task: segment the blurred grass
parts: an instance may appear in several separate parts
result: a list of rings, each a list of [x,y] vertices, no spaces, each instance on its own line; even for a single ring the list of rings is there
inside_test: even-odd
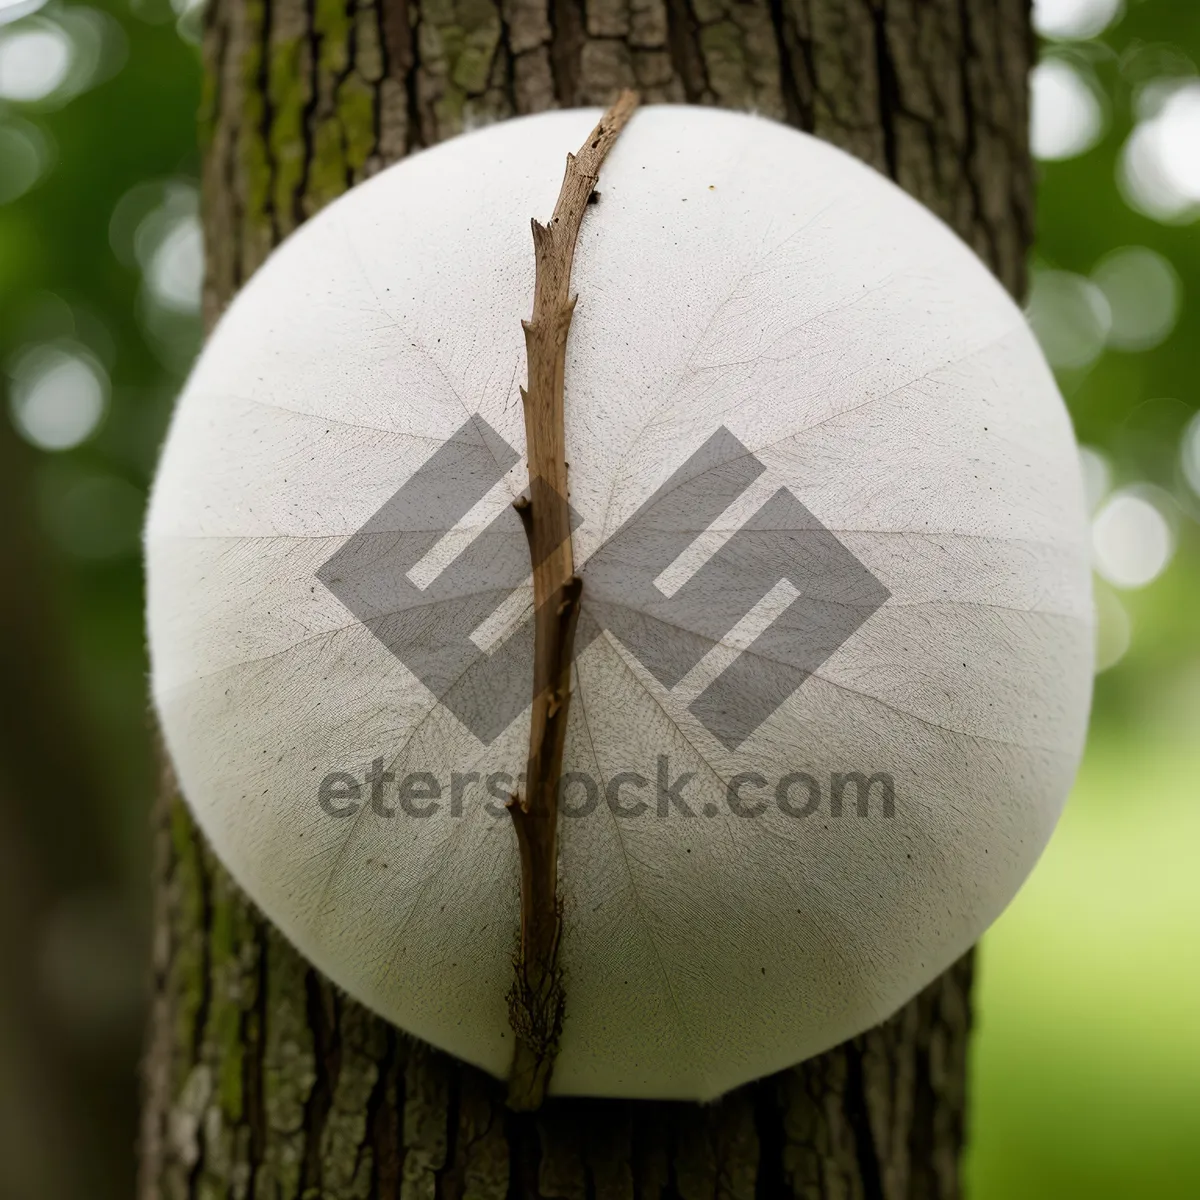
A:
[[[1200,718],[1199,704],[1192,709],[1192,738],[1171,727],[1144,727],[1134,733],[1094,730],[1076,788],[1042,861],[1018,897],[983,940],[976,1004],[978,1030],[973,1049],[973,1091],[968,1176],[974,1200],[1054,1200],[1085,1195],[1093,1200],[1193,1200],[1200,1195],[1200,888],[1200,746],[1193,735]]]

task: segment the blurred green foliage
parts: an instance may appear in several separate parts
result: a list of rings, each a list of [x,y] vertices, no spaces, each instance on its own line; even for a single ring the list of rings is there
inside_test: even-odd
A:
[[[1063,825],[1030,885],[986,939],[982,956],[970,1178],[977,1199],[1200,1197],[1200,1036],[1197,1025],[1200,876],[1196,870],[1200,711],[1200,427],[1197,423],[1200,331],[1200,5],[1190,0],[1038,0],[1044,64],[1035,81],[1035,139],[1043,155],[1030,316],[1057,369],[1095,486],[1102,654],[1089,756]],[[125,912],[144,911],[154,758],[146,698],[138,537],[142,508],[173,398],[199,341],[196,111],[201,87],[195,11],[160,0],[113,0],[101,8],[0,0],[0,339],[6,422],[24,438],[29,500],[53,581],[50,603],[66,646],[103,788],[99,798]],[[131,917],[120,934],[137,948],[145,930]],[[87,990],[96,978],[60,983]]]
[[[160,442],[189,352],[199,343],[199,316],[185,315],[184,352],[176,357],[146,333],[144,282],[136,261],[117,257],[109,231],[122,197],[146,182],[181,180],[193,187],[199,166],[195,132],[200,83],[199,51],[180,37],[168,0],[153,0],[132,10],[120,1],[110,7],[94,83],[71,98],[56,92],[33,102],[0,101],[0,126],[35,127],[45,155],[37,181],[22,195],[0,206],[0,364],[7,369],[6,421],[11,414],[14,369],[28,348],[49,344],[92,354],[109,380],[110,394],[95,432],[73,449],[39,454],[32,497],[56,578],[58,600],[112,793],[125,800],[110,817],[127,840],[123,850],[144,872],[145,814],[154,771],[147,711],[139,549],[141,514]],[[73,10],[54,4],[0,29],[0,88],[3,92],[4,39]],[[0,156],[0,177],[13,166]]]

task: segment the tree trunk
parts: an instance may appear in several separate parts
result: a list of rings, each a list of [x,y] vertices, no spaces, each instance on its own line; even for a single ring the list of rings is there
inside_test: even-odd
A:
[[[241,895],[209,852],[167,780],[160,811],[154,1008],[145,1072],[142,1197],[562,1198],[568,1200],[763,1198],[942,1200],[960,1195],[971,965],[965,958],[886,1024],[808,1063],[740,1089],[712,1105],[555,1099],[533,1115],[507,1112],[502,1084],[405,1036],[343,995],[304,961]],[[683,101],[757,110],[825,137],[888,174],[950,224],[1014,292],[1020,291],[1031,232],[1032,174],[1026,146],[1026,77],[1032,53],[1026,0],[586,0],[262,0],[211,0],[205,43],[204,178],[208,264],[206,311],[210,323],[278,241],[335,196],[395,159],[478,124],[549,107],[609,103],[621,85],[640,88],[644,102]]]

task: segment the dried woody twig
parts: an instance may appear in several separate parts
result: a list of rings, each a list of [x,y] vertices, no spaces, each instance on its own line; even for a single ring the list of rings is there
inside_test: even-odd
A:
[[[530,495],[515,502],[528,538],[533,572],[535,615],[535,653],[530,746],[524,796],[513,796],[508,804],[518,840],[521,874],[521,931],[515,981],[508,1000],[516,1047],[509,1087],[509,1105],[515,1109],[535,1109],[544,1097],[558,1048],[564,1009],[564,994],[558,958],[562,918],[557,890],[558,829],[557,802],[569,708],[571,660],[583,581],[573,572],[564,425],[564,373],[567,338],[576,298],[570,294],[570,277],[577,236],[602,163],[639,102],[636,94],[626,90],[603,116],[577,155],[568,155],[562,188],[549,226],[532,221],[536,268],[532,318],[523,324],[528,362],[527,388],[521,390],[525,419]]]

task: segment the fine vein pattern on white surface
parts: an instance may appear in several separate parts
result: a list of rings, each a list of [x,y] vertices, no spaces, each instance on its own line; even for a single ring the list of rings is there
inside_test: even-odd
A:
[[[688,707],[710,679],[749,645],[745,628],[719,640],[683,683],[668,690],[611,631],[592,639],[578,656],[566,767],[594,779],[603,798],[587,817],[564,817],[560,848],[567,1014],[552,1091],[702,1099],[821,1051],[889,1015],[964,951],[1009,902],[1048,839],[1079,760],[1091,689],[1091,604],[1085,515],[1072,431],[1050,374],[1019,312],[975,257],[936,219],[873,171],[820,142],[765,120],[707,109],[656,107],[639,111],[605,163],[600,202],[585,217],[572,277],[579,298],[567,350],[566,429],[586,616],[589,560],[717,429],[727,429],[764,468],[761,498],[784,487],[886,588],[887,600],[735,750],[717,740]],[[460,815],[451,813],[450,774],[520,773],[528,744],[527,713],[485,745],[318,579],[322,568],[467,421],[477,416],[522,457],[456,531],[461,547],[524,487],[521,326],[534,286],[528,220],[553,208],[564,159],[599,116],[588,109],[508,121],[419,154],[341,198],[284,243],[231,306],[192,373],[164,450],[146,534],[154,697],[183,792],[219,856],[270,918],[333,980],[406,1030],[502,1076],[513,1054],[506,1005],[519,912],[513,829],[480,782],[465,786]],[[320,780],[337,771],[362,781],[376,759],[397,776],[430,771],[445,789],[430,817],[379,816],[364,789],[357,812],[334,819],[317,803]],[[895,813],[859,815],[850,789],[840,818],[828,811],[831,773],[891,775]],[[827,789],[821,810],[799,820],[774,803],[775,781],[805,771]],[[497,617],[474,641],[493,653],[528,616],[528,591],[496,594]],[[697,520],[697,567],[754,514],[733,506],[715,522]],[[728,781],[746,772],[769,780],[761,815],[742,817],[727,802]],[[637,818],[617,815],[602,794],[623,773],[649,781],[618,793],[649,808]],[[693,815],[657,813],[663,758]]]

